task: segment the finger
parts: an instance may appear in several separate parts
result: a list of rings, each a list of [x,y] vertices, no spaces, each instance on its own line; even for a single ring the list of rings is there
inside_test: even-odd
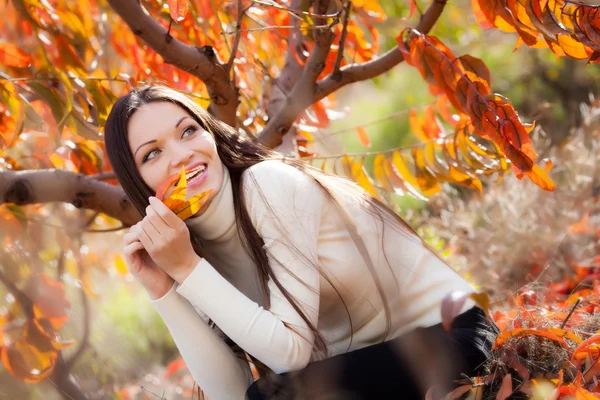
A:
[[[138,232],[139,236],[138,236],[140,241],[144,246],[144,248],[148,250],[153,249],[153,241],[144,228],[143,224],[142,223]]]
[[[137,228],[135,231],[131,231],[123,236],[123,245],[125,246],[135,242],[139,242],[139,234],[137,230]]]
[[[161,242],[161,234],[159,230],[155,227],[147,217],[145,217],[143,221],[141,226],[143,231],[147,234],[152,241],[153,244],[157,244]]]
[[[172,229],[155,210],[151,204],[146,209],[146,217],[161,235],[168,230]]]
[[[138,241],[136,241],[125,246],[123,250],[124,255],[127,256],[132,256],[135,252],[140,250],[144,250],[144,247],[142,243]]]
[[[149,199],[150,204],[156,212],[163,220],[168,226],[174,229],[180,225],[182,221],[179,217],[162,202],[155,197],[151,196]]]

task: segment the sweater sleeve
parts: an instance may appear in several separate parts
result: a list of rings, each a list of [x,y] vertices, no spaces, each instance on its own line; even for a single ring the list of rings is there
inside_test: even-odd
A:
[[[197,384],[212,399],[244,399],[246,390],[253,381],[248,363],[244,360],[239,359],[225,343],[198,315],[191,304],[176,292],[176,283],[161,299],[150,300],[152,305],[157,311],[167,326],[181,354]]]
[[[318,232],[325,196],[314,181],[296,168],[277,161],[264,161],[250,168],[245,172],[244,183],[246,202],[252,223],[263,240],[274,276],[297,303],[311,324],[316,327],[318,319],[320,275],[318,269],[317,242]],[[271,278],[268,282],[270,305],[268,311],[251,300],[219,274],[208,261],[202,259],[185,281],[177,288],[178,292],[206,314],[233,340],[245,350],[276,372],[280,373],[303,368],[310,360],[314,342],[314,336],[307,324]],[[240,269],[254,266],[239,265]]]

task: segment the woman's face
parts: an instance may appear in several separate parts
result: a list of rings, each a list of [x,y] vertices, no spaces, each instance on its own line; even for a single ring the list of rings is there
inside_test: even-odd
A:
[[[140,174],[148,186],[155,192],[163,182],[180,174],[182,165],[185,167],[188,185],[188,197],[213,188],[204,209],[220,190],[223,180],[223,166],[216,150],[216,145],[212,135],[201,127],[185,110],[170,102],[155,102],[141,106],[130,118],[128,126],[128,142],[137,167]],[[171,186],[166,195],[170,194],[175,186]]]

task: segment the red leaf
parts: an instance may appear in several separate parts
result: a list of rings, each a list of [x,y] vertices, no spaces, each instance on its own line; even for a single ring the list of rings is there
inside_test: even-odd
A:
[[[171,18],[177,22],[184,20],[188,10],[188,0],[168,0],[168,4],[170,12]]]
[[[512,384],[512,378],[511,374],[508,374],[503,378],[501,386],[497,394],[496,399],[497,400],[504,400],[508,398],[512,392],[513,391]]]

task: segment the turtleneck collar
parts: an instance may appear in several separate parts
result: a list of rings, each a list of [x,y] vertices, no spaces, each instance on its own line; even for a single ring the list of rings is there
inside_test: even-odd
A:
[[[204,213],[196,217],[189,218],[185,221],[188,227],[191,231],[205,240],[223,240],[229,237],[236,225],[231,181],[228,169],[223,164],[223,181],[221,189],[211,201]]]

